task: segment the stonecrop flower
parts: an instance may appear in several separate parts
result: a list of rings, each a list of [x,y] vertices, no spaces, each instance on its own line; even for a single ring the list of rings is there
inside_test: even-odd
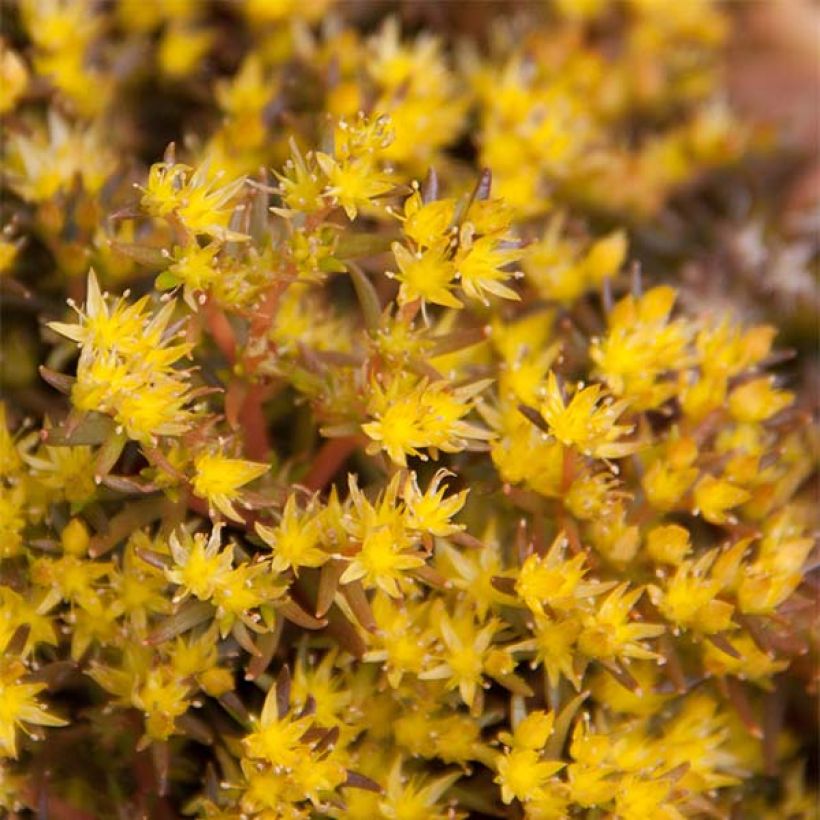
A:
[[[194,417],[188,407],[194,396],[183,371],[173,365],[192,350],[190,344],[184,342],[176,344],[169,325],[175,306],[172,301],[152,315],[146,297],[130,305],[120,298],[110,310],[95,275],[91,270],[87,282],[88,300],[77,324],[51,322],[50,328],[75,342],[80,348],[77,376],[72,388],[72,398],[79,411],[109,413],[129,437],[144,443],[154,441],[157,436],[177,436],[188,430]]]
[[[4,4],[0,50],[0,201],[0,817],[193,817],[216,820],[355,820],[807,818],[817,815],[816,742],[805,726],[818,688],[816,379],[810,357],[816,345],[814,161],[801,123],[779,119],[805,98],[812,4],[798,1],[729,8],[716,0],[543,0],[537,3],[370,3],[357,0],[23,0]]]
[[[32,731],[26,724],[47,727],[58,727],[67,725],[67,721],[50,713],[40,705],[36,696],[48,687],[45,683],[21,683],[21,677],[25,671],[22,664],[11,661],[4,663],[0,673],[0,758],[14,758],[18,757],[17,729],[21,728],[28,733]]]
[[[164,217],[171,216],[179,220],[182,226],[194,236],[206,235],[225,240],[241,240],[245,238],[240,232],[230,230],[228,226],[232,212],[230,204],[237,196],[245,184],[244,178],[235,179],[224,185],[220,185],[222,172],[210,170],[206,162],[194,169],[182,163],[163,162],[154,164],[151,168],[141,201],[143,207],[151,216]]]
[[[603,393],[601,386],[596,384],[585,387],[579,385],[568,402],[564,397],[554,372],[548,374],[545,395],[541,402],[540,412],[552,435],[563,444],[577,449],[586,455],[607,459],[621,458],[635,451],[640,446],[635,443],[618,441],[633,431],[633,426],[617,423],[629,405],[625,400],[617,401]]]
[[[444,380],[431,381],[411,377],[389,381],[386,386],[376,383],[370,396],[369,413],[374,419],[362,425],[362,429],[373,442],[368,449],[375,452],[382,448],[396,464],[405,466],[407,455],[427,459],[426,450],[435,460],[438,452],[451,453],[463,450],[473,441],[487,441],[493,434],[476,424],[462,419],[474,409],[475,397],[487,386],[485,381],[454,388]]]
[[[499,737],[505,747],[505,751],[497,757],[496,764],[498,774],[495,781],[501,785],[502,801],[508,805],[516,798],[523,803],[541,803],[547,800],[549,787],[554,784],[553,776],[565,766],[561,761],[542,759],[541,751],[553,732],[554,716],[552,712],[535,711],[528,714],[515,728],[513,733],[503,732]]]
[[[228,458],[220,453],[205,452],[196,457],[194,461],[195,474],[192,483],[194,494],[206,500],[231,520],[242,520],[234,504],[240,497],[239,488],[268,472],[268,465],[239,459]]]
[[[256,532],[275,553],[270,566],[278,573],[292,567],[296,572],[301,567],[319,567],[331,557],[320,547],[321,521],[319,516],[308,511],[301,514],[297,509],[295,496],[290,496],[283,510],[281,520],[275,528],[256,523]]]

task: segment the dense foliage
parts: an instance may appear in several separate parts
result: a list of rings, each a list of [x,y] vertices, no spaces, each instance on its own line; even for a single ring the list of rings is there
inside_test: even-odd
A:
[[[724,89],[732,10],[701,0],[578,0],[500,4],[338,3],[322,0],[115,0],[24,0],[4,3],[0,87],[3,135],[0,267],[3,354],[0,453],[0,805],[16,816],[277,818],[646,817],[815,817],[815,796],[806,778],[817,651],[814,552],[816,442],[801,357],[783,346],[805,344],[806,304],[712,305],[680,271],[724,247],[734,212],[722,204],[780,150],[776,135],[733,113]]]

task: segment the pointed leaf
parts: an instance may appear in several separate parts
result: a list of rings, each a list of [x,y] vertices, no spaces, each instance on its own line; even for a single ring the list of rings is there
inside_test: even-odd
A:
[[[275,608],[286,618],[293,623],[304,628],[312,630],[321,629],[325,627],[328,623],[326,619],[318,619],[311,615],[303,609],[290,597],[275,603]]]
[[[377,624],[368,600],[360,581],[353,581],[341,587],[341,591],[345,599],[359,622],[364,628],[370,632],[375,632],[377,628]]]
[[[392,232],[379,234],[344,234],[338,239],[334,253],[335,257],[341,260],[347,260],[376,255],[389,251],[392,243],[399,238],[398,234]]]
[[[275,690],[277,710],[277,715],[280,720],[286,716],[290,710],[291,682],[289,667],[286,663],[281,669],[275,683]]]
[[[168,569],[172,566],[172,562],[169,556],[159,553],[153,550],[145,549],[137,547],[134,551],[136,556],[150,566],[162,571]]]
[[[39,368],[39,372],[43,380],[60,392],[67,395],[71,392],[72,388],[76,381],[74,377],[63,374],[53,370],[45,366],[41,365]]]
[[[253,681],[260,677],[268,668],[273,658],[281,636],[283,621],[282,619],[276,619],[276,624],[272,630],[260,636],[257,641],[258,655],[252,656],[246,670],[246,679]]]
[[[168,255],[158,248],[131,243],[120,242],[116,240],[112,240],[109,245],[114,251],[135,261],[145,266],[159,269],[167,267],[169,263]]]
[[[378,793],[382,792],[381,786],[377,782],[366,776],[354,771],[348,771],[346,780],[343,786],[357,788]]]
[[[315,610],[316,617],[320,618],[324,616],[333,604],[333,599],[338,588],[338,581],[346,566],[345,562],[337,560],[330,560],[322,566],[320,573],[317,598]]]
[[[434,167],[430,167],[421,187],[421,195],[423,203],[427,204],[439,198],[439,182],[437,173]]]
[[[371,331],[375,331],[379,327],[382,309],[378,295],[373,285],[364,272],[355,264],[349,263],[348,268],[362,311],[366,328]]]
[[[96,558],[106,553],[133,532],[171,513],[174,506],[170,500],[158,497],[131,501],[127,503],[123,510],[111,519],[106,530],[98,533],[92,538],[89,547],[89,552],[92,557]]]
[[[107,416],[93,412],[84,415],[79,422],[72,429],[66,426],[54,428],[48,428],[41,431],[40,436],[44,443],[49,446],[101,445],[105,442],[114,429],[114,421]]]
[[[152,646],[160,644],[188,631],[213,617],[215,613],[214,607],[208,602],[196,600],[189,600],[181,606],[179,610],[167,619],[145,639],[144,644]]]
[[[252,724],[252,720],[250,715],[242,701],[235,692],[231,691],[224,694],[217,699],[223,707],[231,716],[235,720],[246,729],[250,728]]]
[[[124,433],[118,432],[113,429],[97,453],[94,466],[94,476],[95,482],[100,483],[105,476],[109,473],[119,459],[128,440]]]
[[[546,757],[552,759],[558,759],[562,757],[563,750],[573,719],[583,703],[589,697],[589,691],[580,693],[567,704],[560,712],[555,720],[552,733],[544,749]]]

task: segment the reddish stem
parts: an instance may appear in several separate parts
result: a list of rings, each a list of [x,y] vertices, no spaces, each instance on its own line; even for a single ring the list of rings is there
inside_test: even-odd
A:
[[[254,383],[249,386],[239,413],[239,421],[245,431],[245,452],[249,458],[259,461],[267,461],[271,450],[266,421],[263,409],[263,404],[265,389],[261,383]]]
[[[209,330],[218,347],[230,364],[234,364],[236,360],[237,344],[233,329],[224,313],[214,302],[209,299],[204,307]]]
[[[288,281],[277,281],[266,291],[250,318],[249,335],[249,340],[253,342],[267,337],[278,307],[279,298],[288,285]],[[264,353],[252,357],[245,355],[243,362],[245,371],[250,374],[254,373],[260,362],[264,359]]]
[[[309,489],[316,491],[322,490],[331,480],[344,462],[357,448],[360,440],[355,436],[348,436],[326,440],[319,450],[307,475],[301,483]]]
[[[562,496],[568,492],[575,478],[576,468],[574,454],[570,447],[564,446],[563,451],[562,471],[561,480],[561,492]]]

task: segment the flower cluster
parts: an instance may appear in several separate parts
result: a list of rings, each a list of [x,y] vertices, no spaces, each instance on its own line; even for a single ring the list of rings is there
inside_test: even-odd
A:
[[[716,198],[762,138],[727,107],[721,75],[731,15],[709,0],[574,0],[470,7],[475,23],[452,23],[447,4],[398,4],[396,17],[367,2],[20,0],[0,52],[0,112],[9,150],[2,156],[0,495],[0,811],[72,817],[335,818],[598,817],[811,817],[815,797],[802,770],[810,753],[798,716],[818,687],[813,485],[817,444],[801,376],[773,323],[699,305],[677,275],[701,249],[673,213],[677,202]]]

